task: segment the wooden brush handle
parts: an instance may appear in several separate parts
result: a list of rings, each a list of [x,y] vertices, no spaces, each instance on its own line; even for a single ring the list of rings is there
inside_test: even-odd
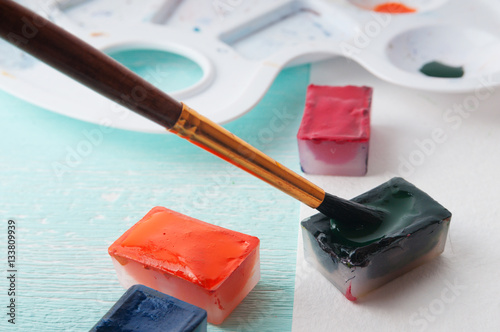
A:
[[[182,104],[175,100],[140,77],[113,59],[49,21],[13,1],[5,0],[0,0],[0,36],[25,51],[90,88],[116,102],[167,128],[171,128],[176,122],[182,112]]]
[[[325,191],[285,167],[215,123],[204,117],[172,98],[105,54],[31,11],[9,0],[0,0],[0,36],[53,67],[99,93],[163,126],[182,137],[256,176],[311,207],[316,208],[325,200]]]

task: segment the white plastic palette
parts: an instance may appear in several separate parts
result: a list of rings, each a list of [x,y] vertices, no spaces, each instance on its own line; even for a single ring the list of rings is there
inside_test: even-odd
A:
[[[499,85],[500,78],[500,39],[497,35],[500,30],[500,6],[493,0],[468,1],[464,0],[410,0],[401,2],[417,9],[416,13],[395,15],[376,13],[369,9],[386,1],[366,0],[256,0],[252,1],[234,0],[201,1],[197,0],[170,0],[126,1],[117,6],[113,0],[69,0],[65,1],[27,1],[23,2],[96,47],[106,52],[134,49],[154,49],[179,54],[196,62],[203,71],[203,76],[197,83],[183,90],[171,92],[172,96],[184,102],[216,122],[223,123],[233,120],[251,109],[263,96],[280,70],[286,66],[338,56],[345,56],[359,63],[375,75],[390,82],[413,88],[445,92],[458,92],[471,91],[480,87]],[[164,132],[163,128],[118,106],[43,64],[23,54],[4,42],[0,44],[0,87],[12,94],[45,108],[68,116],[95,123],[106,121],[114,127],[145,132]],[[463,66],[465,73],[462,78],[438,78],[426,76],[419,72],[422,65],[431,61],[439,61],[451,66]]]

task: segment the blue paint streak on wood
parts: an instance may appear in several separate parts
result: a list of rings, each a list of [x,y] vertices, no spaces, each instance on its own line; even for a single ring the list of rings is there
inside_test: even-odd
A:
[[[116,129],[105,132],[98,126],[48,112],[0,91],[0,195],[1,243],[4,248],[8,219],[14,219],[18,225],[17,329],[24,331],[75,331],[90,329],[125,291],[119,285],[106,248],[154,206],[164,206],[205,221],[260,237],[262,280],[222,326],[209,326],[209,331],[286,331],[291,329],[299,203],[266,184],[185,141],[169,134],[159,135],[130,132]],[[295,171],[299,170],[295,135],[301,118],[309,72],[308,65],[283,70],[263,100],[249,113],[225,127]],[[0,330],[5,330],[7,322],[4,317],[0,322]],[[59,174],[53,169],[56,165],[64,169]],[[2,304],[6,298],[2,291]]]

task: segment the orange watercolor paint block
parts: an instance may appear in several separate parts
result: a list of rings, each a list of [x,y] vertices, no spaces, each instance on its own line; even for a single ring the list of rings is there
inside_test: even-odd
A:
[[[208,312],[208,322],[219,325],[250,292],[260,279],[259,238],[210,224],[162,207],[155,207],[143,218],[116,240],[108,249],[122,286],[128,288],[135,284],[142,284],[202,308]]]

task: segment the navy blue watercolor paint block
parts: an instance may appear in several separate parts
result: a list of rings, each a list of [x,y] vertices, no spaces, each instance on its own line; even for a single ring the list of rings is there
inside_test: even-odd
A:
[[[143,285],[134,285],[128,289],[120,299],[115,304],[89,332],[122,331],[175,332],[203,332],[207,331],[207,312],[200,308],[150,288]]]

